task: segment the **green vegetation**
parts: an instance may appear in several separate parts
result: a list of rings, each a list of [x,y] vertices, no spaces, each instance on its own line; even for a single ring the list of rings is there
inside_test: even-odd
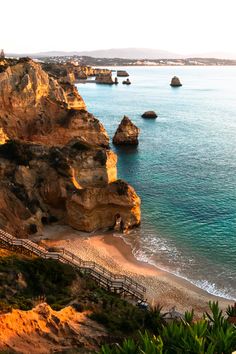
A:
[[[116,344],[109,346],[104,344],[99,353],[102,354],[178,354],[184,353],[201,354],[223,354],[231,354],[236,348],[236,327],[231,324],[223,315],[221,310],[220,310],[217,302],[209,302],[210,312],[206,312],[201,320],[197,321],[193,321],[194,313],[186,312],[183,320],[177,321],[173,321],[169,323],[158,323],[155,330],[156,334],[151,331],[139,332],[138,338],[132,339],[134,338],[125,339],[122,344]]]
[[[99,288],[95,282],[74,270],[71,266],[52,260],[46,260],[11,254],[0,258],[0,312],[9,312],[13,307],[25,310],[31,309],[40,301],[45,301],[53,308],[58,310],[70,304],[78,311],[90,310],[90,318],[104,325],[110,334],[110,341],[117,344],[104,345],[98,354],[180,354],[184,353],[201,354],[231,354],[236,348],[236,327],[231,320],[234,318],[236,305],[227,307],[226,317],[219,308],[218,303],[209,303],[210,310],[203,314],[203,318],[198,321],[194,321],[194,311],[186,312],[183,319],[167,321],[160,306],[152,308],[148,311],[135,306],[116,295]]]
[[[236,301],[234,305],[230,305],[227,307],[226,314],[230,317],[236,317]]]
[[[0,312],[8,312],[13,308],[28,310],[32,308],[40,301],[46,301],[53,309],[58,310],[68,305],[72,305],[78,311],[91,310],[91,318],[104,325],[111,334],[124,338],[124,334],[134,335],[140,329],[144,329],[148,324],[148,313],[142,310],[122,299],[117,295],[108,292],[101,288],[93,281],[84,275],[75,270],[70,266],[53,260],[27,257],[20,255],[12,255],[5,257],[0,257]]]
[[[25,258],[17,256],[9,256],[11,257],[0,258],[0,271],[1,275],[0,280],[0,312],[6,312],[13,308],[18,308],[23,310],[27,310],[32,308],[39,297],[43,298],[55,309],[59,309],[65,306],[72,298],[70,287],[72,283],[76,278],[76,273],[72,267],[53,260],[45,260],[38,258]]]

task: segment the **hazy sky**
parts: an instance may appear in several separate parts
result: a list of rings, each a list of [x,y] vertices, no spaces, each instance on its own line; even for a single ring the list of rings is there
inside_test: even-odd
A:
[[[1,1],[0,8],[1,13],[0,24],[0,48],[4,48],[6,52],[26,53],[53,50],[74,51],[113,48],[139,47],[163,49],[182,54],[215,51],[222,51],[236,53],[236,0],[110,0],[7,0]]]

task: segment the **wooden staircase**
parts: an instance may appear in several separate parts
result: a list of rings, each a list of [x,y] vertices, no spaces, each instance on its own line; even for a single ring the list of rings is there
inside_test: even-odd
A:
[[[126,296],[130,296],[137,300],[144,300],[146,291],[146,288],[139,284],[131,278],[123,275],[116,275],[94,262],[90,261],[85,261],[80,258],[71,252],[61,247],[57,252],[50,252],[28,239],[18,239],[1,229],[0,230],[0,247],[2,247],[19,252],[40,257],[46,259],[52,259],[57,260],[63,263],[69,264],[83,273],[88,275],[99,284],[98,285],[110,291]]]

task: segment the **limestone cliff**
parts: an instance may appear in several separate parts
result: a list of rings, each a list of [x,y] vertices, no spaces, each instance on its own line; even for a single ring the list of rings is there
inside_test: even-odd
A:
[[[109,138],[103,126],[93,115],[86,111],[84,102],[74,86],[68,83],[61,83],[47,74],[40,65],[29,59],[4,61],[0,67],[0,138],[1,142],[0,149],[0,226],[19,237],[25,237],[29,234],[39,231],[45,223],[57,220],[62,223],[68,224],[79,230],[88,231],[103,228],[113,228],[118,217],[122,219],[122,230],[126,230],[140,224],[140,201],[133,188],[123,181],[117,181],[116,156],[109,148]]]
[[[85,140],[90,141],[92,140],[94,144],[108,146],[109,139],[105,130],[98,120],[86,111],[85,103],[74,86],[68,83],[64,84],[60,84],[43,70],[40,65],[29,59],[22,59],[18,61],[9,61],[8,65],[0,66],[0,126],[8,136],[11,139],[17,138],[26,141],[42,142],[48,145],[63,145],[67,143],[74,137],[81,137]]]
[[[110,70],[103,68],[94,68],[89,66],[81,65],[76,65],[70,62],[68,62],[64,64],[54,63],[43,63],[42,66],[45,71],[49,73],[49,75],[56,77],[61,83],[64,82],[74,84],[77,80],[82,79],[86,79],[89,77],[96,76],[100,74],[111,74],[111,70]]]
[[[72,352],[71,348],[80,348],[83,353],[90,353],[98,350],[99,346],[104,339],[108,337],[106,330],[100,325],[89,319],[86,312],[78,313],[71,307],[67,307],[59,311],[52,310],[50,306],[45,303],[43,303],[28,311],[14,310],[10,313],[1,315],[0,320],[0,351],[27,354],[33,352],[39,354],[43,354],[55,352]]]

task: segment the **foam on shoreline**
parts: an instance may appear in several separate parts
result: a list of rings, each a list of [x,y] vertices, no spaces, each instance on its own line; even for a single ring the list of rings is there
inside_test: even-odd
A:
[[[133,253],[131,246],[124,242],[123,237],[107,233],[92,235],[83,234],[68,227],[58,226],[46,228],[43,235],[47,244],[57,246],[64,247],[78,255],[81,259],[93,261],[105,267],[112,272],[118,274],[123,274],[131,277],[147,288],[147,298],[150,303],[155,304],[160,303],[164,309],[169,309],[176,306],[179,311],[183,312],[187,310],[195,309],[195,313],[201,315],[208,307],[208,301],[218,300],[223,310],[232,301],[212,295],[186,280],[182,278],[167,272],[151,264],[137,259]]]
[[[236,297],[232,297],[231,295],[227,293],[227,290],[219,289],[215,284],[215,283],[210,282],[207,280],[193,280],[185,276],[179,272],[177,272],[173,271],[155,263],[155,261],[151,260],[146,254],[139,249],[140,250],[135,250],[132,246],[122,234],[115,234],[112,236],[116,237],[120,237],[125,243],[131,247],[131,251],[134,256],[138,261],[146,263],[158,269],[168,273],[185,280],[200,289],[207,292],[209,294],[221,298],[225,300],[236,301]]]

